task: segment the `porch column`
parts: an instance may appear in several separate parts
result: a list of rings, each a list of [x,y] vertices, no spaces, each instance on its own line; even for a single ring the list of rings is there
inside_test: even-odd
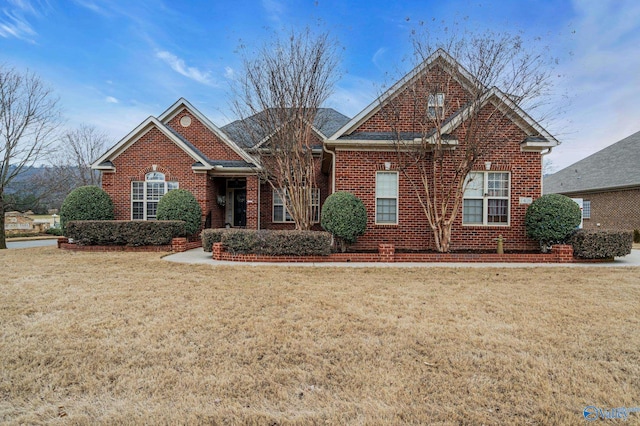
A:
[[[258,229],[259,205],[259,180],[257,176],[246,176],[246,229]]]

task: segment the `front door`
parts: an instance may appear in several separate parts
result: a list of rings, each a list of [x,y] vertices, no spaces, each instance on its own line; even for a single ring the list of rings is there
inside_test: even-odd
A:
[[[233,210],[233,227],[246,227],[246,189],[234,189]]]

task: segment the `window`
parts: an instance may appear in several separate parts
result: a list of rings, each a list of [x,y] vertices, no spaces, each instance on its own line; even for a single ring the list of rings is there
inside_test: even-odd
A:
[[[281,195],[281,191],[273,190],[273,222],[289,223],[294,221],[286,207]],[[320,189],[315,187],[312,191],[312,219],[314,223],[318,223],[320,220]],[[289,199],[287,194],[287,200]]]
[[[132,182],[131,198],[132,200],[132,220],[156,220],[156,215],[158,202],[163,195],[170,190],[178,188],[178,182],[172,181],[165,181],[165,174],[158,172],[152,172],[145,174],[145,182],[137,181]]]
[[[465,188],[463,202],[463,224],[468,225],[508,225],[509,221],[509,207],[510,177],[508,172],[470,172],[465,181]]]
[[[437,93],[435,94],[430,94],[428,97],[428,117],[432,119],[437,119],[435,118],[444,119],[444,93]]]
[[[583,202],[582,215],[583,219],[590,219],[591,213],[590,200],[583,200]]]
[[[377,172],[376,177],[376,224],[398,224],[398,172]]]

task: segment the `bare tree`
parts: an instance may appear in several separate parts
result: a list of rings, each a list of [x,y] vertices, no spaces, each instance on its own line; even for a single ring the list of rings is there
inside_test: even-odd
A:
[[[45,86],[37,75],[28,71],[22,73],[14,69],[0,65],[0,217],[2,221],[0,228],[0,249],[6,249],[6,238],[4,224],[5,202],[5,188],[28,167],[41,160],[55,141],[54,132],[60,122],[60,112],[57,105],[58,100],[49,88]]]
[[[80,186],[93,185],[100,185],[100,173],[90,168],[90,164],[104,152],[109,142],[107,134],[90,125],[82,124],[77,128],[68,130],[62,134],[59,144],[51,149],[47,157],[46,164],[39,168],[37,172],[22,181],[19,189],[22,194],[28,196],[37,202],[39,206],[45,206],[51,209],[58,209],[68,194],[74,189]]]
[[[267,181],[281,198],[297,229],[309,229],[313,222],[313,201],[315,184],[314,161],[314,150],[320,143],[313,127],[317,125],[319,107],[325,102],[332,92],[337,75],[336,43],[332,41],[327,33],[315,35],[308,29],[299,33],[291,32],[286,39],[279,39],[261,48],[253,58],[245,57],[243,76],[238,80],[237,95],[232,107],[239,117],[243,118],[244,130],[256,144],[254,152],[258,155],[262,170],[261,178]]]
[[[64,135],[54,157],[56,161],[52,166],[59,167],[72,171],[68,175],[75,176],[75,186],[100,185],[100,172],[91,169],[91,165],[105,150],[110,141],[108,135],[94,127],[86,124],[81,124],[78,128],[67,131]]]
[[[523,107],[530,111],[541,105],[539,101],[548,93],[550,86],[550,62],[543,53],[530,53],[519,36],[489,32],[479,35],[467,33],[462,35],[448,34],[444,40],[432,37],[427,31],[414,34],[413,43],[415,56],[420,65],[416,68],[417,72],[399,83],[406,86],[399,96],[389,98],[383,94],[380,98],[383,114],[389,125],[396,141],[399,166],[415,192],[434,235],[435,247],[439,252],[449,252],[452,226],[461,210],[467,177],[479,159],[486,158],[510,136],[503,131],[511,122],[510,111]],[[428,67],[429,72],[420,73],[420,67]],[[455,128],[455,137],[448,132]]]

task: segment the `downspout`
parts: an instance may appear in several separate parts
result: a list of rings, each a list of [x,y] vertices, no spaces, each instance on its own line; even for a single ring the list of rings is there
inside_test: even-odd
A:
[[[331,155],[332,159],[332,167],[331,165],[332,173],[332,194],[336,192],[335,189],[335,162],[336,164],[335,156],[335,152],[333,152],[327,149],[325,143],[323,143],[323,151],[324,151]]]

